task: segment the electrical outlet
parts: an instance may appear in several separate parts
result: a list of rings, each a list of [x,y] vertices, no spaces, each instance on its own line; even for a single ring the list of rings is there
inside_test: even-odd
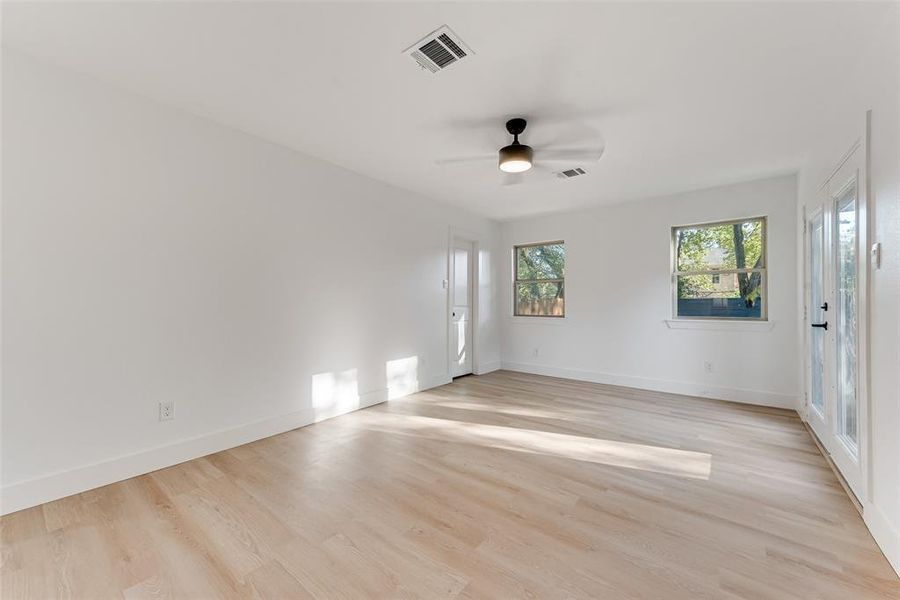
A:
[[[713,371],[713,366],[711,362],[705,360],[704,365],[704,371],[708,373],[712,373]]]
[[[166,402],[159,402],[159,421],[163,421],[170,420],[174,419],[174,401],[170,401]]]

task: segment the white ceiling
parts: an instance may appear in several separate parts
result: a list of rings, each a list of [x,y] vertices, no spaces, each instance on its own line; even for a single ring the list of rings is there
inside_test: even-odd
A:
[[[703,187],[798,169],[828,122],[830,101],[841,92],[841,74],[855,68],[859,48],[889,8],[885,5],[847,3],[753,4],[369,3],[145,3],[3,4],[3,44],[108,81],[392,184],[495,218],[504,219]],[[502,123],[511,116],[526,116],[530,122],[523,141],[537,147],[607,148],[599,163],[555,166],[584,166],[590,175],[569,181],[532,171],[524,185],[502,186],[496,164],[437,166],[434,159],[494,152],[508,141]],[[433,77],[420,70],[400,50],[446,22],[477,54]]]

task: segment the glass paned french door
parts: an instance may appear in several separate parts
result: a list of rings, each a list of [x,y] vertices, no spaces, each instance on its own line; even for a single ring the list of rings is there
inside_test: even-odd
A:
[[[864,499],[868,488],[867,471],[868,440],[866,435],[868,415],[865,380],[867,252],[865,162],[864,146],[856,145],[821,188],[818,200],[807,206],[806,247],[807,291],[806,353],[807,359],[807,421],[851,489],[860,499]]]
[[[858,294],[857,226],[856,186],[854,180],[835,202],[835,247],[836,264],[835,283],[836,309],[837,379],[836,383],[837,399],[837,431],[852,451],[856,452],[858,441],[857,366]]]
[[[810,390],[810,404],[821,420],[825,416],[825,340],[828,326],[818,327],[827,322],[827,306],[825,298],[824,275],[824,218],[821,210],[809,221],[809,259],[810,281],[810,301],[809,314],[813,323],[818,326],[811,329],[809,336]]]

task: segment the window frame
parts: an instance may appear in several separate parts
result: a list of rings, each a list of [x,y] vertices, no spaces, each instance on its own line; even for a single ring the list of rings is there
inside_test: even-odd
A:
[[[717,321],[740,322],[768,322],[768,307],[769,303],[768,290],[768,221],[766,215],[674,226],[671,227],[670,242],[670,278],[672,319],[682,321]],[[762,266],[758,268],[728,269],[712,269],[688,271],[678,271],[677,235],[680,230],[719,226],[750,222],[751,221],[761,221],[761,246]],[[678,277],[696,275],[725,275],[760,272],[760,297],[762,301],[760,317],[691,316],[679,316],[678,311]]]
[[[515,318],[543,318],[564,319],[566,315],[565,300],[563,303],[563,314],[559,315],[552,315],[520,314],[516,311],[518,306],[517,299],[517,289],[519,284],[542,283],[554,283],[561,284],[565,291],[565,276],[561,278],[535,279],[518,279],[518,249],[525,248],[542,246],[561,245],[565,246],[565,240],[553,240],[533,243],[515,244],[512,249],[512,316]]]

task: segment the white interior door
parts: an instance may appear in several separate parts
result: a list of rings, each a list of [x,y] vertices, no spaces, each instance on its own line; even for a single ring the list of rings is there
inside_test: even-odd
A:
[[[828,325],[829,309],[826,279],[826,254],[825,211],[823,206],[819,206],[813,212],[807,223],[807,259],[808,293],[807,319],[810,326],[807,342],[808,356],[808,421],[820,439],[828,435],[828,420],[826,410],[826,396],[830,391],[829,383],[826,378],[826,350],[828,346]]]
[[[852,490],[861,501],[866,498],[867,409],[865,379],[866,316],[865,307],[866,272],[867,268],[864,164],[862,147],[856,147],[821,189],[821,205],[807,208],[807,262],[808,284],[807,303],[808,421]]]
[[[472,373],[473,369],[472,343],[473,337],[471,313],[472,303],[472,278],[474,253],[472,243],[465,241],[455,240],[452,248],[451,283],[451,309],[450,328],[451,376],[456,377]]]

